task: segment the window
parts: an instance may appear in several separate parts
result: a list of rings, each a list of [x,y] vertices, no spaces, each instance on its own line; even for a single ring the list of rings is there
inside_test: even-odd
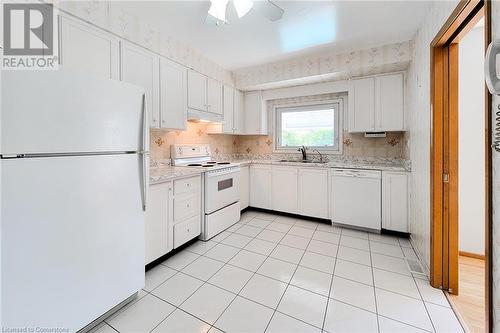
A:
[[[276,150],[295,150],[302,145],[316,149],[329,151],[333,153],[340,152],[339,145],[339,139],[341,127],[339,123],[339,116],[341,105],[339,100],[334,102],[323,102],[322,104],[300,105],[281,107],[276,107],[276,129],[275,134]]]

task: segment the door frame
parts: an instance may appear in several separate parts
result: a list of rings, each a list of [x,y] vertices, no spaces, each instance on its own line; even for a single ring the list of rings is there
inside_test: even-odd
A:
[[[431,162],[430,185],[431,190],[430,207],[430,281],[432,286],[446,290],[452,294],[458,294],[458,185],[458,42],[466,33],[470,31],[482,16],[485,21],[485,49],[491,41],[491,0],[462,0],[457,6],[431,43],[430,47],[431,103],[431,141],[430,158]],[[485,249],[486,271],[485,277],[486,325],[488,332],[492,330],[492,273],[491,251],[492,211],[491,134],[492,125],[491,108],[491,95],[485,85],[485,170]]]

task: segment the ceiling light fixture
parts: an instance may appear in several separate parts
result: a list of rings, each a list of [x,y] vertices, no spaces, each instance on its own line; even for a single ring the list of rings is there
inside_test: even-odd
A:
[[[211,5],[209,9],[208,14],[217,19],[217,25],[223,24],[226,23],[226,10],[229,0],[211,0]]]
[[[244,16],[252,9],[253,5],[253,1],[251,0],[233,0],[233,3],[238,16],[238,18],[242,18]]]
[[[221,26],[227,23],[226,12],[229,1],[232,1],[234,8],[239,19],[245,16],[251,10],[257,12],[272,22],[276,21],[282,18],[284,10],[270,0],[210,0],[210,7],[204,23],[211,26]],[[231,21],[234,18],[230,17]]]

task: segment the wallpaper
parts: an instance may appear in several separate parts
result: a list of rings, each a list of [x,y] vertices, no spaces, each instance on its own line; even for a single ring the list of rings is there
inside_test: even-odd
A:
[[[429,179],[430,171],[430,122],[431,118],[430,107],[430,53],[429,46],[432,40],[457,5],[458,1],[434,1],[416,34],[413,45],[412,62],[409,67],[407,83],[407,100],[410,130],[409,134],[410,150],[410,155],[412,162],[412,170],[410,184],[411,190],[410,225],[410,231],[414,245],[428,271],[430,260],[430,183]]]
[[[206,143],[210,145],[213,154],[217,157],[228,154],[246,154],[264,156],[270,158],[273,153],[273,146],[274,136],[271,134],[267,136],[241,136],[221,134],[207,134],[207,124],[188,122],[188,127],[186,131],[175,131],[151,130],[151,157],[152,161],[170,158],[169,147],[172,144],[195,143]],[[343,134],[343,156],[350,156],[401,158],[408,158],[407,143],[404,133],[400,132],[389,133],[386,138],[365,138],[362,133],[349,134],[344,125]],[[267,102],[268,118],[270,133],[273,133],[273,111],[275,105],[311,102],[343,98],[338,94],[323,94],[319,95],[288,98],[271,100]],[[297,152],[291,154],[297,156],[301,154]]]
[[[215,79],[231,85],[233,84],[232,73],[206,58],[190,46],[172,37],[161,32],[155,27],[148,23],[140,20],[132,13],[128,12],[121,7],[119,2],[109,1],[63,1],[56,0],[47,2],[53,2],[55,6],[73,15],[91,23],[103,29],[114,33],[120,37],[136,43],[143,47],[155,52]]]
[[[411,59],[411,42],[403,42],[368,49],[353,51],[349,53],[337,54],[333,52],[322,52],[304,57],[296,58],[287,62],[279,62],[246,68],[234,71],[234,78],[236,87],[248,89],[264,84],[272,82],[299,79],[299,78],[337,73],[335,80],[345,79],[349,77],[391,72],[406,69]]]
[[[493,152],[493,158],[492,162],[493,168],[493,242],[492,247],[493,273],[493,319],[494,323],[493,328],[494,332],[499,333],[500,331],[500,152]],[[492,39],[496,39],[500,38],[500,1],[492,1],[492,11],[491,15],[492,19]],[[495,114],[500,108],[500,96],[494,96],[492,103],[492,118],[495,122]]]

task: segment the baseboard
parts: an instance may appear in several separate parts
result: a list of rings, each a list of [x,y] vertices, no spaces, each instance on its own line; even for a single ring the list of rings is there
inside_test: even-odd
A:
[[[411,233],[409,239],[412,246],[424,270],[424,274],[426,275],[429,280],[430,278],[430,269],[425,260],[423,260],[424,258],[417,246],[415,244],[413,238]]]
[[[459,255],[461,256],[468,257],[476,259],[485,260],[486,258],[486,256],[484,255],[474,253],[463,251],[459,251]]]

